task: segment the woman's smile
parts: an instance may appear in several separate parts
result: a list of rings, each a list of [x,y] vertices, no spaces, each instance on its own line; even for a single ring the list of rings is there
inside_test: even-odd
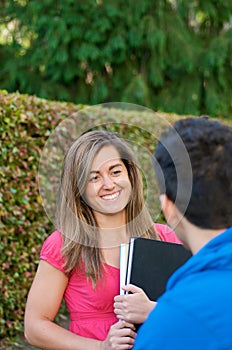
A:
[[[109,201],[117,199],[119,196],[121,191],[116,191],[118,192],[113,192],[115,193],[99,196],[104,200],[105,200]]]

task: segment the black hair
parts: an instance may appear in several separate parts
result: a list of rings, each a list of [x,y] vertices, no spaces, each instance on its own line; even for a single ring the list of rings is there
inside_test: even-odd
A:
[[[192,223],[202,228],[217,229],[232,226],[232,129],[216,121],[202,117],[198,118],[189,118],[180,120],[174,124],[171,128],[162,134],[160,140],[157,145],[154,155],[154,166],[161,193],[165,193],[170,200],[173,201],[182,214]],[[189,178],[193,180],[189,189]],[[188,165],[188,156],[190,161],[190,168]]]

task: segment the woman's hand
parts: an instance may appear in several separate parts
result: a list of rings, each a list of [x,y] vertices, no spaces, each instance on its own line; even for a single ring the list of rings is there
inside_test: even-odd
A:
[[[129,284],[122,289],[133,294],[119,295],[114,298],[114,311],[118,319],[135,324],[140,324],[144,322],[150,312],[157,303],[150,300],[142,289],[131,284]]]
[[[135,328],[133,324],[122,321],[118,321],[118,322],[111,326],[108,335],[106,339],[102,344],[101,349],[104,350],[115,350],[132,349],[136,337]]]

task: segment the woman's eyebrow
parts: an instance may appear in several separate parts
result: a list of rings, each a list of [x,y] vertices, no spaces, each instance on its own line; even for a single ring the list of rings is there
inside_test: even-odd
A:
[[[122,167],[122,164],[121,163],[117,163],[112,165],[109,167],[109,170],[111,170],[116,167]],[[97,174],[101,173],[97,170],[93,170],[89,172],[91,173],[89,174],[97,173]]]
[[[118,166],[122,167],[122,164],[120,163],[116,163],[118,164],[115,164],[109,167],[109,170],[111,170],[115,167],[120,167]]]

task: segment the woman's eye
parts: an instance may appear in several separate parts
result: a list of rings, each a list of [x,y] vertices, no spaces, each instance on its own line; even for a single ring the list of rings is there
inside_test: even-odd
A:
[[[117,176],[121,174],[123,172],[120,170],[116,170],[112,172],[113,177],[114,176]]]
[[[96,182],[99,178],[99,177],[97,174],[96,176],[92,176],[89,180],[89,182]]]

